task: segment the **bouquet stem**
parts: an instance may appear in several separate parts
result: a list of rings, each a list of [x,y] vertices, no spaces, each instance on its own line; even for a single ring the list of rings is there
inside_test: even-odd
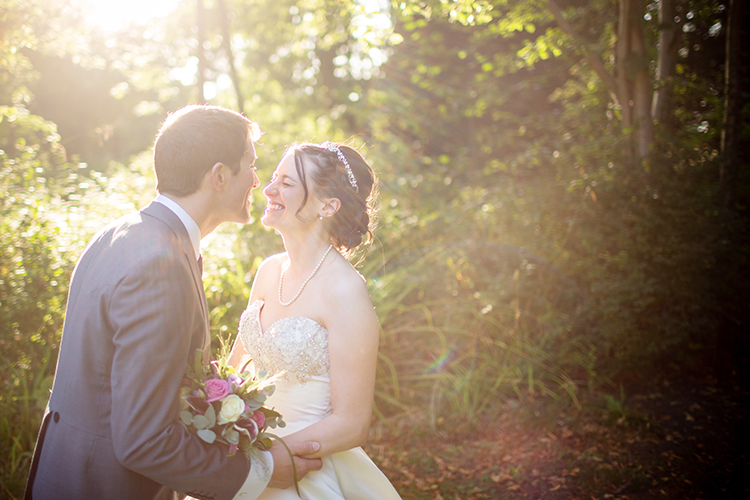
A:
[[[291,451],[283,439],[278,436],[274,434],[266,433],[266,435],[280,442],[284,446],[288,453],[291,461],[295,489],[298,495],[301,499],[301,495],[299,490],[298,483],[296,467],[293,456]]]

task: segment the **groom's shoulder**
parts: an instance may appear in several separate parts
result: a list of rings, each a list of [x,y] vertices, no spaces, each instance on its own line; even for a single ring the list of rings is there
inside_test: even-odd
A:
[[[102,231],[123,228],[131,228],[135,227],[140,228],[147,229],[155,227],[167,227],[171,225],[168,219],[178,220],[177,216],[168,208],[156,202],[153,202],[139,209],[123,215],[107,224]]]
[[[110,234],[113,239],[122,239],[137,238],[143,236],[147,236],[150,238],[158,238],[159,235],[170,236],[170,231],[164,231],[169,228],[167,223],[157,218],[149,216],[142,211],[136,211],[123,216],[111,222],[102,229],[98,234]]]
[[[138,211],[127,214],[113,221],[100,230],[89,242],[87,250],[95,248],[106,252],[127,253],[134,257],[138,256],[142,257],[153,252],[166,251],[174,247],[179,247],[178,237],[171,229],[168,224],[158,218],[150,217],[142,211]]]

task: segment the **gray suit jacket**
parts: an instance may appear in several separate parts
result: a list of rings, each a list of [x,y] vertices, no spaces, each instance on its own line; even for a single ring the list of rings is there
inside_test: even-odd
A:
[[[179,412],[178,390],[188,362],[192,361],[195,349],[207,347],[209,340],[207,307],[198,265],[186,229],[174,212],[159,203],[152,203],[142,211],[125,217],[102,230],[91,240],[77,264],[72,277],[54,386],[36,445],[25,497],[37,500],[140,500],[172,496],[163,487],[199,498],[231,499],[246,479],[250,466],[241,453],[230,459],[224,446],[208,445],[176,424]]]

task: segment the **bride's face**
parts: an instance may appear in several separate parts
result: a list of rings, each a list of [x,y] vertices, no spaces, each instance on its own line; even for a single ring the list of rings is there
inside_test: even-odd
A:
[[[301,211],[297,213],[303,203],[305,194],[303,184],[296,170],[293,152],[284,156],[278,165],[268,185],[264,188],[263,192],[267,199],[267,205],[260,221],[266,226],[277,229],[296,227],[302,224],[308,224],[316,220],[314,191],[310,185],[308,172],[308,199]]]

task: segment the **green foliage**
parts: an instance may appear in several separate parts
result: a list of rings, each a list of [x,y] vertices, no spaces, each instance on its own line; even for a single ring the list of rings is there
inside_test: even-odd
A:
[[[387,82],[371,93],[369,123],[383,167],[385,240],[397,242],[406,255],[384,266],[398,283],[419,280],[408,295],[395,297],[383,324],[384,332],[407,330],[398,344],[383,343],[382,350],[401,375],[399,392],[429,398],[432,411],[440,411],[434,401],[450,401],[449,411],[470,414],[483,407],[483,398],[539,393],[575,398],[579,388],[607,388],[613,381],[653,375],[661,370],[705,366],[718,351],[717,333],[727,324],[721,312],[727,302],[716,298],[715,287],[724,277],[715,264],[722,251],[722,217],[716,199],[718,163],[715,138],[699,126],[716,120],[717,102],[711,89],[720,75],[686,59],[676,113],[681,128],[657,144],[649,165],[634,166],[623,152],[627,131],[619,125],[619,112],[593,69],[580,56],[580,46],[554,26],[543,2],[494,2],[491,15],[500,22],[469,20],[471,1],[446,4],[441,15],[436,3],[419,2],[397,12],[395,25],[404,41],[385,67]],[[616,20],[615,2],[601,2],[565,12],[592,52],[606,59],[612,52],[611,38]],[[502,350],[474,348],[485,334]],[[718,12],[711,10],[698,20],[698,10],[689,17],[700,25]],[[735,232],[731,238],[738,256],[744,240]],[[430,373],[432,360],[440,360],[440,374]],[[414,352],[412,360],[399,353]]]
[[[0,147],[0,272],[0,406],[3,415],[0,425],[2,433],[0,470],[10,486],[22,485],[35,436],[34,432],[40,412],[44,407],[51,384],[57,333],[62,321],[62,304],[70,271],[56,244],[60,229],[45,217],[49,199],[47,183],[40,175],[50,164],[59,145],[55,139],[54,126],[17,108],[0,107]]]

